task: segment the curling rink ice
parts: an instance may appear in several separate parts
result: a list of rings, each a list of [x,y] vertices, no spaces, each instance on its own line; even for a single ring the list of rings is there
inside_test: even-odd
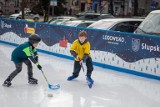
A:
[[[23,64],[23,68],[21,73],[20,73],[14,78],[12,82],[12,86],[8,88],[2,86],[3,82],[7,77],[15,68],[13,63],[10,59],[11,53],[15,47],[0,43],[0,85],[1,83],[0,90],[0,107],[160,107],[160,81],[136,76],[122,73],[94,66],[94,69],[92,77],[95,82],[91,90],[88,87],[85,79],[85,75],[81,70],[79,77],[72,81],[67,81],[67,77],[72,74],[73,66],[73,61],[41,53],[39,53],[39,61],[43,68],[43,70],[50,84],[60,84],[61,88],[58,90],[50,90],[47,85],[45,80],[40,70],[33,64],[34,72],[34,77],[38,79],[38,85],[32,85],[28,84],[27,75],[27,69],[25,64]],[[48,94],[52,94],[54,97],[48,97]]]

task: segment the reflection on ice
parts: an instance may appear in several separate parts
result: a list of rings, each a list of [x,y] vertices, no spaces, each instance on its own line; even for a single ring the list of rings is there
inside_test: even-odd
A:
[[[159,81],[148,79],[121,73],[106,69],[95,67],[93,74],[93,79],[96,81],[91,90],[88,87],[83,72],[81,72],[78,78],[72,81],[67,81],[67,77],[72,73],[73,67],[73,61],[68,60],[59,58],[52,56],[40,53],[39,56],[40,63],[43,67],[43,71],[45,72],[47,78],[51,84],[61,84],[61,89],[53,91],[49,89],[43,76],[41,72],[34,65],[34,75],[38,80],[38,85],[29,85],[27,82],[27,69],[25,65],[23,65],[23,70],[12,82],[13,85],[9,88],[1,86],[0,89],[1,94],[0,97],[0,103],[1,107],[159,107],[160,103],[160,86]],[[2,44],[0,44],[0,69],[1,67],[0,74],[1,72],[0,79],[0,84],[2,84],[5,78],[15,69],[14,66],[10,60],[10,55],[12,51],[15,47],[10,46]],[[53,97],[48,97],[48,94],[53,94]]]

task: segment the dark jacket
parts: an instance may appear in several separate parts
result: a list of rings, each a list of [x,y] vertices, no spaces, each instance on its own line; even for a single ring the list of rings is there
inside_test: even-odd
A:
[[[30,58],[33,63],[34,63],[38,62],[34,60],[37,55],[38,58],[38,55],[36,50],[37,49],[33,47],[29,42],[26,42],[20,45],[16,48],[14,49],[11,56],[11,60],[15,63],[20,63],[29,58]]]

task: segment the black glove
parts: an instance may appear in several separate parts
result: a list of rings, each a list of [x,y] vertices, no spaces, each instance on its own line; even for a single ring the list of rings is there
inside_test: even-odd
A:
[[[42,67],[39,65],[37,65],[37,68],[40,70],[42,70]]]
[[[38,57],[37,55],[34,59],[38,62]]]

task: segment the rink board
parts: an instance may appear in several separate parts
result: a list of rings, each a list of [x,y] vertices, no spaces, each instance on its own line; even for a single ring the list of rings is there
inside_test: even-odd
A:
[[[0,42],[3,43],[15,46],[24,42],[27,41],[27,38],[30,34],[35,32],[35,33],[39,34],[42,39],[42,40],[38,46],[38,50],[41,52],[52,55],[73,60],[72,56],[70,54],[69,50],[72,43],[76,38],[77,40],[77,36],[80,30],[84,30],[87,31],[88,37],[89,42],[90,40],[91,46],[91,54],[94,64],[94,65],[99,66],[105,68],[112,69],[118,71],[127,73],[144,77],[154,79],[160,80],[160,71],[159,73],[160,66],[159,62],[160,58],[160,37],[156,36],[145,35],[126,33],[116,32],[103,30],[89,29],[78,28],[74,27],[70,27],[59,25],[51,25],[43,23],[37,23],[21,21],[18,21],[6,19],[0,19]]]

